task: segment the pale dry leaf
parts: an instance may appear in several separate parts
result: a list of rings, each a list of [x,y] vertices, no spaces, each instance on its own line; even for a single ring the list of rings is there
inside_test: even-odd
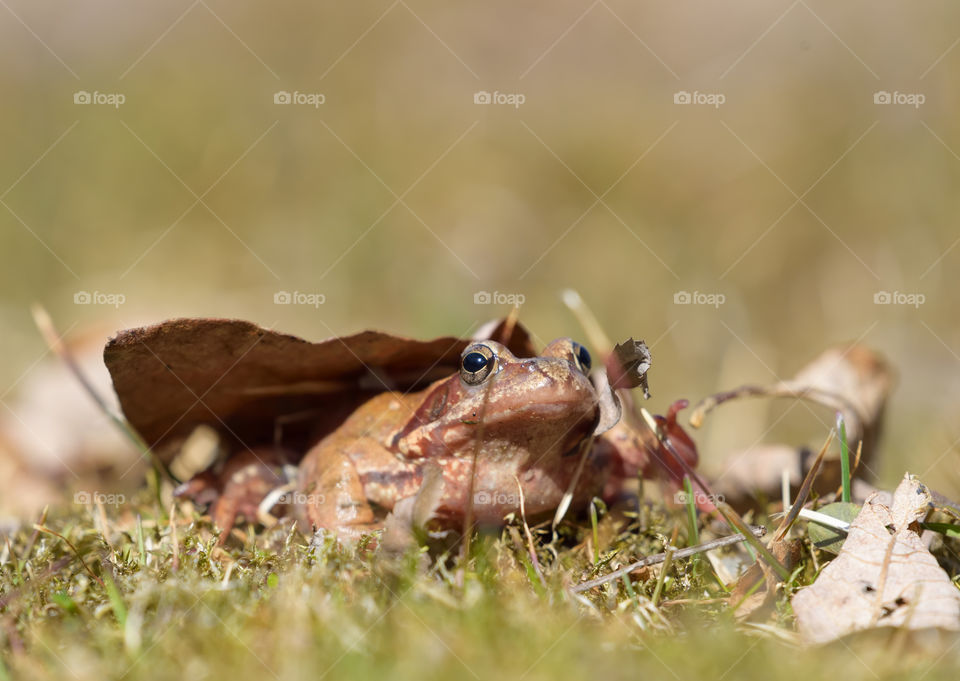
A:
[[[596,371],[591,374],[591,380],[598,394],[600,413],[600,418],[594,431],[594,435],[599,435],[608,431],[621,421],[623,407],[617,393],[611,389],[606,372]]]
[[[895,381],[893,368],[881,355],[862,345],[855,344],[828,348],[800,369],[793,378],[764,386],[748,385],[707,397],[694,406],[689,423],[699,429],[707,414],[722,404],[745,398],[780,398],[801,399],[844,414],[847,438],[851,453],[861,446],[859,472],[867,471],[873,459],[883,420],[884,408]],[[812,458],[807,451],[792,444],[759,443],[744,451],[732,452],[715,465],[715,471],[722,472],[713,489],[736,508],[742,509],[754,506],[754,500],[779,497],[783,471],[787,471],[794,490],[808,472]],[[838,458],[828,456],[814,485],[815,492],[826,495],[840,485],[840,467]]]
[[[930,491],[915,477],[907,473],[895,492],[892,508],[881,503],[879,495],[872,495],[852,524],[848,536],[838,557],[826,566],[812,585],[798,592],[792,600],[799,631],[809,643],[825,643],[854,632],[884,626],[917,629],[939,628],[949,630],[960,630],[960,592],[921,541],[914,524],[927,513],[931,505]]]

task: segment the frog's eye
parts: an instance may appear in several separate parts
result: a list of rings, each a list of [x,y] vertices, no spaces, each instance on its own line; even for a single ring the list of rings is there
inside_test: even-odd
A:
[[[574,357],[579,367],[584,373],[588,373],[591,368],[592,362],[590,354],[584,346],[575,342],[573,344]]]
[[[462,356],[460,374],[462,380],[469,385],[477,385],[483,382],[493,371],[496,365],[496,357],[493,351],[485,345],[478,344],[468,348]]]

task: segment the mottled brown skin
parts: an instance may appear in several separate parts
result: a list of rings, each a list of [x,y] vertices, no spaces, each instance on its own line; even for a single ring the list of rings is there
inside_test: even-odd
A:
[[[495,358],[495,367],[483,381],[471,386],[464,372],[436,382],[420,392],[405,395],[393,392],[380,394],[361,406],[335,431],[310,449],[300,467],[300,495],[306,520],[313,527],[331,529],[346,537],[377,526],[399,500],[416,494],[422,485],[425,464],[432,463],[441,467],[444,485],[435,523],[456,527],[464,520],[473,494],[472,517],[482,524],[499,524],[507,513],[520,511],[520,487],[528,518],[554,511],[572,482],[585,450],[590,449],[575,490],[574,504],[582,504],[601,492],[613,466],[611,447],[594,447],[592,435],[600,417],[597,393],[578,360],[577,347],[570,339],[558,339],[547,346],[539,358],[517,358],[499,343],[488,340],[465,349],[464,358],[479,345]]]
[[[198,503],[211,505],[210,512],[214,525],[223,530],[217,542],[221,545],[225,543],[238,518],[243,518],[249,522],[256,521],[259,504],[271,491],[288,483],[289,479],[286,474],[286,467],[292,459],[292,453],[270,448],[258,448],[237,453],[227,459],[219,469],[203,472],[177,488],[174,492],[175,496],[189,498]]]

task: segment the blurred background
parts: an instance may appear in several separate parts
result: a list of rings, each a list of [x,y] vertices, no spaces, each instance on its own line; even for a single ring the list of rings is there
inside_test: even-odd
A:
[[[786,378],[831,344],[857,340],[881,352],[897,367],[898,385],[888,409],[877,474],[889,485],[907,469],[955,493],[960,405],[960,319],[953,293],[960,282],[960,89],[960,7],[952,3],[831,2],[633,3],[614,0],[456,5],[419,0],[348,3],[281,2],[252,6],[213,0],[162,3],[1,0],[0,5],[0,325],[0,416],[14,431],[29,423],[28,465],[42,457],[56,467],[72,437],[32,422],[50,393],[30,391],[52,362],[30,316],[30,303],[43,303],[61,331],[96,359],[104,339],[116,330],[177,316],[239,317],[314,340],[372,327],[412,336],[466,335],[522,299],[521,318],[542,341],[583,332],[558,298],[562,288],[576,288],[613,339],[644,338],[653,349],[651,410],[734,386]],[[696,434],[705,463],[764,440],[819,446],[833,420],[829,411],[755,402],[723,408]]]

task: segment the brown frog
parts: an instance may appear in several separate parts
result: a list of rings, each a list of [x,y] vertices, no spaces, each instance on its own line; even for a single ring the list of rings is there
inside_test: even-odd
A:
[[[422,485],[426,466],[438,466],[442,475],[442,492],[436,512],[436,524],[459,527],[471,505],[474,519],[483,524],[500,523],[506,514],[520,510],[521,489],[526,513],[535,517],[553,511],[572,486],[575,505],[600,493],[613,468],[609,448],[593,446],[593,437],[601,414],[597,391],[588,376],[591,362],[586,348],[564,337],[549,344],[538,358],[518,358],[497,341],[482,341],[469,346],[462,352],[459,372],[416,393],[383,392],[360,407],[339,428],[315,445],[301,462],[299,486],[307,520],[314,526],[349,531],[372,529],[399,500],[416,494]]]
[[[537,357],[522,326],[503,323],[485,333],[504,341],[446,338],[421,341],[370,331],[313,343],[237,320],[181,319],[119,333],[103,353],[124,413],[162,465],[174,462],[188,436],[200,425],[212,426],[221,434],[221,461],[181,486],[180,492],[212,506],[212,517],[226,538],[237,517],[264,520],[268,505],[278,501],[292,502],[305,527],[328,528],[345,537],[378,527],[399,502],[419,494],[427,477],[441,479],[433,525],[460,528],[468,515],[483,524],[499,524],[507,514],[523,509],[529,518],[551,514],[569,493],[574,507],[585,505],[595,494],[610,498],[621,492],[623,478],[665,470],[668,477],[678,478],[652,434],[623,418],[601,370],[590,379],[591,357],[584,347],[566,338],[553,341]],[[682,456],[694,466],[697,452],[680,448]]]

